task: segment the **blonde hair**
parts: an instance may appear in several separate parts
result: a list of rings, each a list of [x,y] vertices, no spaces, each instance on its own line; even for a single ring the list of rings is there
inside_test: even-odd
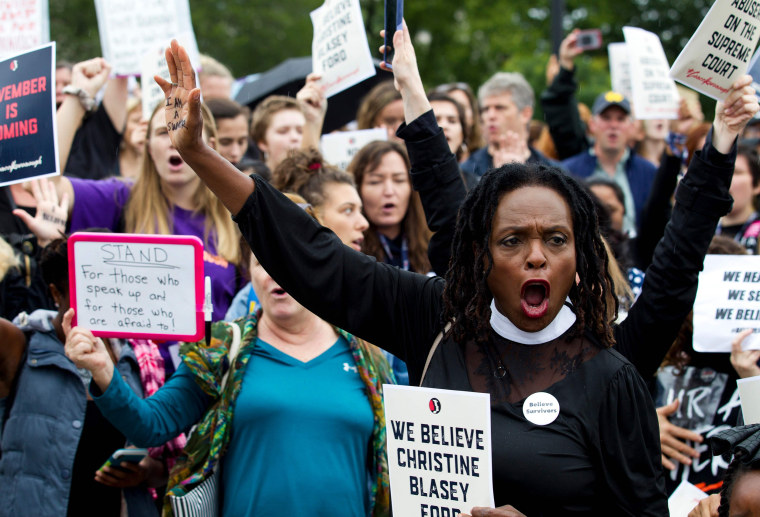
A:
[[[0,280],[2,280],[10,269],[18,267],[20,263],[14,252],[13,247],[0,236]]]
[[[148,149],[151,137],[151,130],[154,118],[159,109],[163,109],[163,104],[159,104],[152,113],[147,134],[141,174],[135,182],[124,210],[125,233],[154,233],[166,235],[173,235],[173,222],[170,217],[171,205],[163,190],[162,183]],[[194,213],[199,213],[205,216],[204,245],[208,246],[210,237],[214,231],[214,244],[218,255],[230,262],[239,265],[241,258],[239,243],[239,231],[221,201],[200,180],[193,196]],[[208,138],[217,138],[216,128],[211,111],[203,104],[201,108],[204,130]]]

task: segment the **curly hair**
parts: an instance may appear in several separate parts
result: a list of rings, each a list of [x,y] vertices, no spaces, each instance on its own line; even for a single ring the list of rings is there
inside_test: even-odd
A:
[[[494,265],[489,246],[493,218],[503,194],[525,187],[539,186],[553,190],[565,200],[572,215],[575,240],[576,270],[580,280],[571,289],[569,295],[576,314],[576,323],[571,337],[581,335],[587,327],[599,338],[603,346],[608,347],[614,344],[610,315],[616,315],[618,307],[617,298],[606,294],[614,292],[614,282],[608,270],[608,257],[599,229],[594,203],[580,184],[557,168],[540,165],[509,163],[497,169],[490,170],[470,192],[461,206],[452,245],[452,257],[443,294],[444,306],[442,316],[443,322],[454,321],[449,333],[458,342],[486,343],[489,338],[490,303],[493,297],[487,285],[487,279]],[[607,304],[614,304],[614,309]]]
[[[328,197],[328,184],[346,184],[356,188],[353,177],[349,174],[325,162],[321,154],[313,148],[305,151],[291,151],[290,155],[278,165],[273,174],[271,183],[274,187],[282,192],[290,192],[298,194],[314,207],[321,218],[322,208]]]

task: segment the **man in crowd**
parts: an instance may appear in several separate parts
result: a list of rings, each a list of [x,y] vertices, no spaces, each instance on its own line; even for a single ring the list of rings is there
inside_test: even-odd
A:
[[[625,196],[625,205],[626,213],[623,223],[623,230],[629,233],[635,233],[636,223],[645,204],[656,172],[654,165],[635,154],[627,146],[634,127],[630,103],[622,94],[612,91],[599,94],[592,107],[592,117],[589,124],[589,129],[594,138],[594,144],[591,148],[563,161],[562,165],[578,178],[602,178],[614,181],[622,189]]]
[[[483,127],[487,146],[473,153],[467,161],[462,164],[463,171],[477,181],[488,169],[501,166],[508,162],[515,161],[522,163],[538,163],[550,165],[559,165],[528,145],[528,127],[533,115],[535,96],[532,88],[521,74],[501,72],[493,76],[481,86],[478,92]]]

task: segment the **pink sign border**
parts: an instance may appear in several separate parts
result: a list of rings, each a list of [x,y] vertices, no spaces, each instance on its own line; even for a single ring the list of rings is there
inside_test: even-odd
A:
[[[186,341],[191,342],[200,340],[205,335],[205,328],[203,307],[204,303],[204,278],[203,245],[200,239],[194,236],[100,233],[78,232],[71,235],[68,240],[69,281],[70,307],[77,309],[76,284],[76,261],[75,252],[76,242],[126,243],[184,245],[193,246],[194,256],[195,304],[196,308],[196,332],[192,334],[180,334],[145,332],[123,332],[96,330],[92,331],[95,336],[104,337],[169,340],[174,341]],[[76,313],[71,326],[77,325],[77,317]]]

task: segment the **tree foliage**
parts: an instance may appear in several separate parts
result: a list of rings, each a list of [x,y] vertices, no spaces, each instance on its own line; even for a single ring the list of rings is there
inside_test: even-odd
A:
[[[531,2],[495,2],[491,0],[437,0],[433,2],[405,2],[405,17],[413,33],[421,71],[426,85],[431,86],[445,82],[464,81],[476,87],[497,70],[521,71],[539,93],[545,87],[545,67],[552,49],[550,36],[551,16],[550,0]],[[321,0],[278,0],[265,3],[246,0],[190,0],[193,23],[200,51],[213,56],[228,65],[236,76],[265,71],[289,57],[310,55],[312,34],[309,12],[321,5]],[[563,27],[568,31],[575,28],[601,28],[605,44],[623,40],[622,26],[637,26],[657,33],[662,40],[668,59],[672,63],[711,5],[712,0],[566,0]],[[100,48],[93,0],[57,0],[50,3],[51,37],[59,42],[59,57],[74,61],[100,55]],[[601,49],[579,57],[577,64],[581,85],[580,100],[590,103],[596,93],[610,87],[606,50]],[[383,0],[360,0],[370,45],[373,52],[382,44],[379,31],[383,24]]]

